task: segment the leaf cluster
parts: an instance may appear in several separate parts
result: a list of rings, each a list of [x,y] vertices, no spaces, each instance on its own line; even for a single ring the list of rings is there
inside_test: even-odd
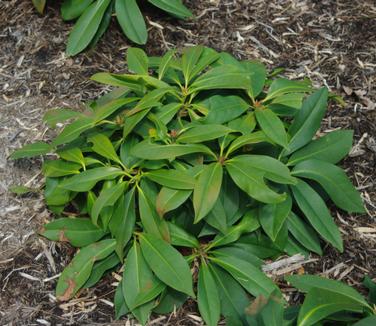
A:
[[[124,263],[124,274],[115,296],[117,316],[130,312],[144,325],[152,312],[166,313],[181,305],[188,297],[197,297],[200,312],[207,325],[216,325],[222,314],[230,325],[248,324],[246,309],[252,296],[281,296],[278,287],[261,271],[262,259],[277,257],[282,254],[310,253],[322,254],[321,244],[324,240],[342,252],[343,248],[341,236],[325,202],[329,201],[349,212],[364,212],[360,196],[342,169],[336,165],[351,149],[353,132],[340,130],[315,138],[327,108],[328,92],[325,87],[315,91],[307,80],[293,81],[269,75],[261,62],[239,61],[227,53],[218,53],[211,49],[198,46],[185,49],[180,56],[173,49],[161,57],[149,57],[140,49],[129,49],[127,56],[128,67],[133,74],[98,73],[91,79],[104,84],[114,86],[114,90],[88,105],[85,113],[64,109],[51,110],[44,119],[52,127],[67,120],[71,121],[50,144],[40,142],[28,145],[12,154],[13,159],[55,152],[59,159],[44,161],[43,171],[46,178],[45,197],[50,209],[60,216],[73,215],[77,217],[61,217],[46,225],[42,234],[51,240],[66,241],[81,249],[60,277],[56,290],[58,299],[67,300],[73,297],[80,288],[93,285],[107,272]]]
[[[142,14],[137,0],[64,0],[61,7],[61,14],[64,21],[77,20],[69,36],[66,51],[68,55],[73,56],[88,48],[94,47],[109,27],[111,21],[111,17],[115,15],[120,26],[124,34],[133,42],[141,45],[146,44],[148,36],[146,23]],[[193,17],[192,13],[182,2],[182,0],[148,0],[149,3],[167,13],[180,19],[184,19]],[[39,13],[43,13],[46,4],[46,0],[32,0],[35,7]]]

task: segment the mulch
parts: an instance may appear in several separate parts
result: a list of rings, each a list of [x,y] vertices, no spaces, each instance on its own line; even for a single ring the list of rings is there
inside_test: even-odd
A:
[[[0,255],[0,325],[131,325],[133,321],[114,321],[111,304],[117,279],[117,274],[108,275],[95,289],[82,291],[78,299],[64,305],[57,304],[53,293],[57,275],[72,257],[73,251],[68,245],[51,243],[35,234],[43,223],[51,218],[40,193],[16,197],[8,191],[9,186],[24,184],[37,189],[41,188],[43,181],[40,171],[41,159],[9,161],[8,156],[15,149],[27,143],[42,139],[48,140],[55,134],[42,123],[41,117],[49,109],[62,106],[83,109],[83,102],[95,98],[108,89],[89,80],[90,75],[100,71],[120,72],[125,70],[125,51],[131,45],[121,33],[115,21],[96,48],[72,58],[64,56],[65,42],[72,24],[62,22],[59,13],[59,2],[51,1],[45,16],[36,13],[29,0],[0,0]],[[331,104],[321,130],[323,132],[340,128],[354,130],[354,147],[349,157],[341,163],[361,193],[368,212],[363,215],[351,215],[333,208],[332,212],[344,238],[345,250],[342,254],[327,246],[322,257],[311,256],[312,261],[302,266],[306,272],[325,275],[348,283],[363,292],[361,281],[365,274],[376,277],[376,177],[375,169],[376,145],[376,35],[374,31],[376,23],[376,3],[370,0],[186,0],[186,4],[195,12],[196,20],[178,21],[147,5],[143,5],[149,27],[149,42],[144,51],[151,55],[160,55],[171,48],[195,44],[200,44],[231,53],[240,59],[259,59],[271,69],[281,67],[285,69],[284,76],[291,78],[311,78],[316,86],[324,85],[343,98],[345,105]],[[202,325],[195,304],[190,302],[170,316],[153,316],[151,325]],[[286,294],[292,302],[298,297],[287,289]]]

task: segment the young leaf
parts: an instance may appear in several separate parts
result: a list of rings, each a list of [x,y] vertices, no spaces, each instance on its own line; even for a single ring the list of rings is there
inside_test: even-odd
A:
[[[45,225],[40,234],[50,240],[55,241],[65,241],[69,242],[72,246],[79,247],[84,247],[91,244],[100,239],[105,235],[105,231],[97,227],[92,223],[90,219],[84,218],[59,218]]]
[[[221,163],[211,163],[204,168],[195,184],[193,195],[193,203],[195,214],[194,223],[197,223],[203,218],[211,211],[217,200],[221,187],[223,173],[223,169]]]
[[[193,291],[192,278],[189,266],[184,258],[177,250],[167,243],[154,235],[148,234],[140,234],[140,243],[142,252],[146,260],[150,267],[160,280],[169,286],[177,290],[185,293],[193,297],[195,296]]]
[[[164,169],[160,169],[162,170],[157,170],[148,172],[144,174],[147,178],[163,186],[175,189],[190,190],[194,188],[195,184],[193,179],[190,174],[184,171],[180,170],[176,170],[170,169],[171,170]]]
[[[306,223],[301,220],[297,215],[291,212],[288,218],[288,228],[289,230],[296,240],[306,248],[316,253],[321,256],[322,254],[322,250],[320,244],[319,238],[317,236],[316,232]]]
[[[176,52],[176,50],[172,50],[174,49],[170,50],[163,56],[159,65],[158,72],[158,76],[159,80],[162,80],[165,75],[166,71],[167,71],[174,56]]]
[[[48,153],[52,150],[52,146],[43,142],[34,142],[36,143],[29,144],[22,147],[22,148],[15,151],[11,154],[10,158],[13,159],[28,158],[40,155],[44,155]]]
[[[162,187],[162,188],[156,200],[156,209],[160,217],[163,217],[166,213],[175,209],[181,206],[190,196],[192,192],[191,190],[181,190],[173,189],[166,187]]]
[[[113,237],[116,239],[116,246],[115,250],[119,258],[123,261],[123,251],[128,242],[131,238],[133,233],[136,221],[135,202],[135,188],[133,187],[130,191],[125,194],[125,196],[121,196],[116,206],[115,210],[111,219],[109,223],[109,228]]]
[[[112,253],[115,247],[115,240],[111,239],[107,239],[90,245],[81,249],[75,256],[69,265],[63,271],[58,281],[56,288],[56,296],[59,301],[66,301],[73,297],[77,292],[85,283],[89,277],[92,269],[95,262],[103,259]]]
[[[146,54],[142,49],[136,48],[129,48],[127,51],[127,62],[129,70],[130,70],[135,73],[141,75],[148,75],[148,58]]]
[[[111,180],[123,174],[123,171],[117,168],[113,167],[99,167],[88,170],[84,171],[79,174],[72,177],[68,178],[61,182],[59,186],[61,188],[78,192],[85,192],[93,188],[98,181],[105,180]]]
[[[98,0],[85,9],[84,13],[80,17],[69,35],[67,47],[66,51],[69,56],[73,56],[84,50],[89,44],[95,35],[97,31],[102,20],[104,14],[111,0]]]
[[[337,163],[341,160],[350,152],[352,145],[353,131],[349,130],[338,130],[332,132],[309,143],[304,147],[297,151],[292,154],[288,161],[288,165],[295,165],[300,162],[311,159],[315,159],[328,162],[333,164]]]
[[[215,326],[218,324],[220,317],[220,301],[216,283],[212,274],[209,268],[204,261],[200,266],[198,280],[198,297],[197,295],[198,303],[198,307],[201,315],[204,320],[208,326]]]
[[[299,207],[316,231],[320,234],[320,236],[330,243],[341,252],[343,251],[343,244],[339,230],[330,214],[330,213],[323,200],[308,184],[301,180],[299,180],[297,184],[291,187],[295,200]]]
[[[191,12],[184,6],[180,0],[148,0],[148,1],[157,7],[171,14],[180,18],[188,18],[193,16]]]
[[[287,134],[283,123],[280,119],[274,112],[269,109],[265,108],[266,109],[256,109],[255,111],[256,119],[265,135],[269,138],[274,142],[286,148],[288,143]]]
[[[330,163],[314,159],[310,159],[299,163],[295,166],[292,172],[293,175],[314,180],[320,184],[337,206],[349,212],[354,212],[361,213],[365,212],[361,197],[358,191],[354,187],[342,169]]]
[[[292,137],[289,143],[287,152],[285,152],[285,155],[289,154],[299,149],[308,143],[312,140],[312,138],[320,127],[321,121],[325,114],[327,105],[328,94],[328,90],[324,87],[314,93],[305,100],[301,109],[295,117],[294,121],[289,129],[289,133]]]

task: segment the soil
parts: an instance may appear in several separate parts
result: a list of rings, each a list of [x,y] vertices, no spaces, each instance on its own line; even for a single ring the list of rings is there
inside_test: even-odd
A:
[[[64,56],[65,42],[72,25],[63,22],[59,15],[59,1],[51,1],[44,16],[37,15],[29,0],[0,0],[0,233],[0,325],[130,325],[131,321],[113,321],[112,302],[116,275],[110,275],[95,288],[81,293],[79,298],[65,305],[57,305],[53,292],[57,276],[74,252],[69,246],[48,242],[35,233],[51,216],[44,204],[40,192],[19,197],[10,193],[9,186],[25,184],[38,190],[44,183],[40,173],[41,159],[9,161],[8,156],[13,150],[33,141],[50,139],[53,134],[42,122],[42,115],[49,109],[62,106],[80,109],[84,101],[94,99],[107,89],[88,80],[93,73],[101,71],[119,72],[125,69],[124,57],[127,48],[132,45],[124,38],[115,21],[95,49],[71,58]],[[281,67],[285,69],[284,75],[290,78],[310,77],[316,86],[325,85],[332,91],[343,98],[345,105],[331,104],[321,132],[341,128],[354,130],[354,147],[350,156],[341,163],[361,193],[367,208],[367,215],[351,215],[338,210],[332,210],[345,241],[345,251],[341,254],[328,246],[323,257],[315,257],[303,267],[307,272],[326,275],[346,282],[364,292],[361,282],[364,275],[376,276],[376,178],[375,168],[376,148],[376,33],[376,6],[373,0],[186,0],[186,4],[192,9],[197,18],[189,21],[178,21],[145,4],[145,10],[149,26],[149,42],[145,49],[149,55],[159,55],[171,48],[194,44],[202,44],[220,51],[227,51],[239,58],[261,60],[271,69]],[[174,314],[167,316],[153,316],[153,325],[201,325],[194,303],[189,303]]]

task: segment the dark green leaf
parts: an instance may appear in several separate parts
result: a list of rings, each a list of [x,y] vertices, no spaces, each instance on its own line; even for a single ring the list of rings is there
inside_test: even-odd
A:
[[[151,3],[157,7],[171,14],[180,18],[188,18],[193,16],[191,12],[184,6],[180,0],[147,0]]]
[[[184,171],[180,170],[172,170],[162,169],[148,172],[144,174],[147,178],[163,186],[175,189],[190,190],[194,188],[195,184],[194,179],[190,175],[190,174]]]
[[[156,200],[156,209],[160,217],[163,217],[166,213],[175,209],[181,206],[191,195],[192,191],[188,190],[181,190],[173,189],[166,187],[162,187],[162,188]]]
[[[102,156],[108,159],[121,164],[121,161],[116,152],[111,142],[108,137],[103,134],[98,133],[93,135],[88,138],[88,142],[90,142],[93,144],[92,149],[93,151]]]
[[[179,226],[173,223],[168,222],[168,226],[170,231],[171,240],[171,244],[175,246],[180,246],[194,248],[199,248],[200,244],[196,238],[192,235]]]
[[[88,0],[84,1],[80,0],[64,0],[64,1],[61,7],[61,13],[63,20],[72,20],[79,17],[85,10],[93,1],[94,0]]]
[[[92,270],[91,274],[89,278],[83,286],[83,288],[89,288],[97,284],[106,272],[112,269],[120,263],[119,257],[114,253],[100,261],[95,263]]]

